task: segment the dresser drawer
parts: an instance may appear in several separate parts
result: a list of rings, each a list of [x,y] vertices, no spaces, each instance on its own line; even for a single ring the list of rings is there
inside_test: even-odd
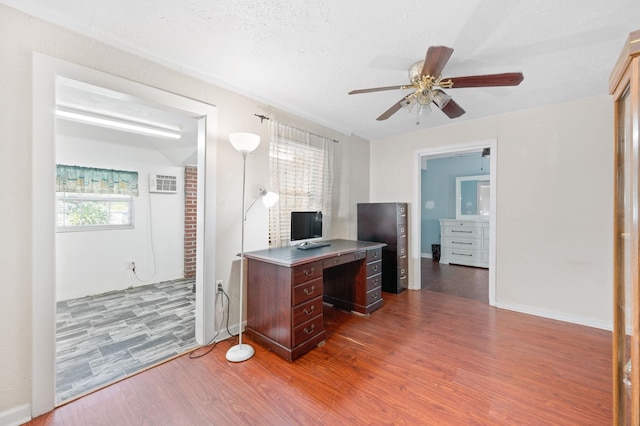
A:
[[[377,275],[371,276],[366,279],[366,291],[369,291],[373,289],[381,286],[382,282],[382,276],[383,275],[379,274]]]
[[[366,266],[366,276],[368,277],[381,273],[382,269],[382,261],[376,261],[378,262],[368,263]]]
[[[478,239],[482,238],[482,229],[477,227],[465,226],[455,226],[457,227],[445,226],[443,233],[443,237],[466,238]]]
[[[381,299],[381,287],[379,287],[367,292],[366,297],[366,305],[370,305],[376,302]]]
[[[299,325],[294,328],[293,335],[293,347],[297,346],[309,339],[320,333],[323,329],[323,315],[318,315],[312,319]]]
[[[445,249],[445,255],[450,263],[459,263],[466,264],[480,262],[481,258],[480,251],[470,251],[451,249]]]
[[[304,283],[293,288],[293,299],[292,306],[296,306],[311,299],[323,295],[323,282],[322,277]]]
[[[358,252],[349,253],[331,257],[324,260],[324,268],[329,268],[337,266],[354,261],[362,259],[365,259],[367,255],[365,250],[357,251]]]
[[[376,249],[368,250],[367,253],[366,261],[369,262],[373,262],[377,260],[381,260],[382,258],[382,248],[378,248]]]
[[[323,304],[322,297],[318,297],[308,302],[299,305],[293,308],[293,325],[294,327],[305,322],[319,314],[323,312]]]
[[[321,261],[317,261],[297,266],[293,268],[293,284],[295,285],[303,282],[322,277],[322,270],[323,270]]]
[[[469,250],[473,251],[481,249],[482,245],[482,239],[470,239],[459,237],[445,237],[444,240],[444,244],[446,248],[464,250]]]

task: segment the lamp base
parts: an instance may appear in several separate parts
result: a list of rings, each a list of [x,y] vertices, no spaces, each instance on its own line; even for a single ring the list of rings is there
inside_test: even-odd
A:
[[[245,361],[249,359],[253,356],[255,352],[252,346],[245,344],[239,344],[231,347],[226,353],[226,359],[231,362],[240,362]]]

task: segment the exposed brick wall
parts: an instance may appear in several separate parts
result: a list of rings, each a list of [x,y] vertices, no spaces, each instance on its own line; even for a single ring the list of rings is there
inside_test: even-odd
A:
[[[197,221],[197,166],[185,166],[185,199],[184,214],[185,218],[184,223],[184,278],[195,278],[196,270],[196,243]]]

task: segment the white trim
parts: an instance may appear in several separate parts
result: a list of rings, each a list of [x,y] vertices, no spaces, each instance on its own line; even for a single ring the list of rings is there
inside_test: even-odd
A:
[[[508,304],[498,303],[494,306],[498,308],[545,318],[555,320],[601,329],[605,330],[612,331],[614,325],[610,322],[604,321],[597,321],[590,318],[565,314],[565,313],[536,308],[528,306],[516,304]]]
[[[215,283],[216,161],[217,110],[214,106],[115,76],[33,52],[33,74],[32,205],[32,354],[32,390],[31,415],[35,417],[55,408],[55,213],[55,193],[54,189],[55,169],[55,141],[54,114],[56,78],[63,77],[110,89],[172,107],[198,120],[198,198],[205,201],[198,204],[197,259],[196,292],[196,339],[201,345],[212,339],[215,333]]]
[[[0,425],[9,426],[16,426],[24,424],[32,419],[31,414],[31,404],[24,404],[4,411],[0,412]]]
[[[414,185],[413,206],[421,206],[421,177],[422,161],[425,156],[441,157],[445,154],[449,155],[489,147],[491,151],[490,160],[491,199],[490,230],[489,288],[489,304],[495,307],[496,303],[496,230],[496,220],[497,212],[496,208],[497,180],[497,138],[488,139],[457,144],[417,150],[414,153]],[[421,289],[421,256],[415,255],[421,252],[421,215],[420,210],[416,210],[411,216],[412,258],[412,266],[414,281],[409,283],[409,289]]]

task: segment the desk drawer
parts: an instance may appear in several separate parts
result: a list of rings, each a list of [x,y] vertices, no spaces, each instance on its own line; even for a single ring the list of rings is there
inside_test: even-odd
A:
[[[324,269],[329,268],[341,265],[347,263],[366,258],[366,251],[362,250],[363,251],[359,251],[351,253],[343,254],[331,257],[324,260]]]
[[[294,328],[293,337],[293,347],[297,346],[302,343],[316,335],[320,333],[323,329],[323,315],[319,315],[304,323],[299,325]]]
[[[381,273],[382,269],[382,261],[380,261],[376,262],[370,263],[366,265],[366,276],[368,277]]]
[[[366,304],[367,306],[381,299],[381,287],[372,290],[366,293]]]
[[[367,292],[373,289],[381,286],[382,282],[382,276],[383,275],[379,274],[377,275],[371,276],[367,278],[366,283],[366,290]]]
[[[323,282],[322,277],[304,283],[293,288],[293,301],[292,306],[296,306],[311,299],[323,295]]]
[[[317,297],[317,298],[293,308],[293,326],[301,324],[316,316],[323,312],[323,304],[322,297]]]
[[[293,268],[293,281],[294,285],[317,278],[322,277],[322,261],[317,261],[297,266]]]
[[[367,263],[372,262],[383,259],[382,258],[382,248],[377,249],[368,250],[367,252]]]

